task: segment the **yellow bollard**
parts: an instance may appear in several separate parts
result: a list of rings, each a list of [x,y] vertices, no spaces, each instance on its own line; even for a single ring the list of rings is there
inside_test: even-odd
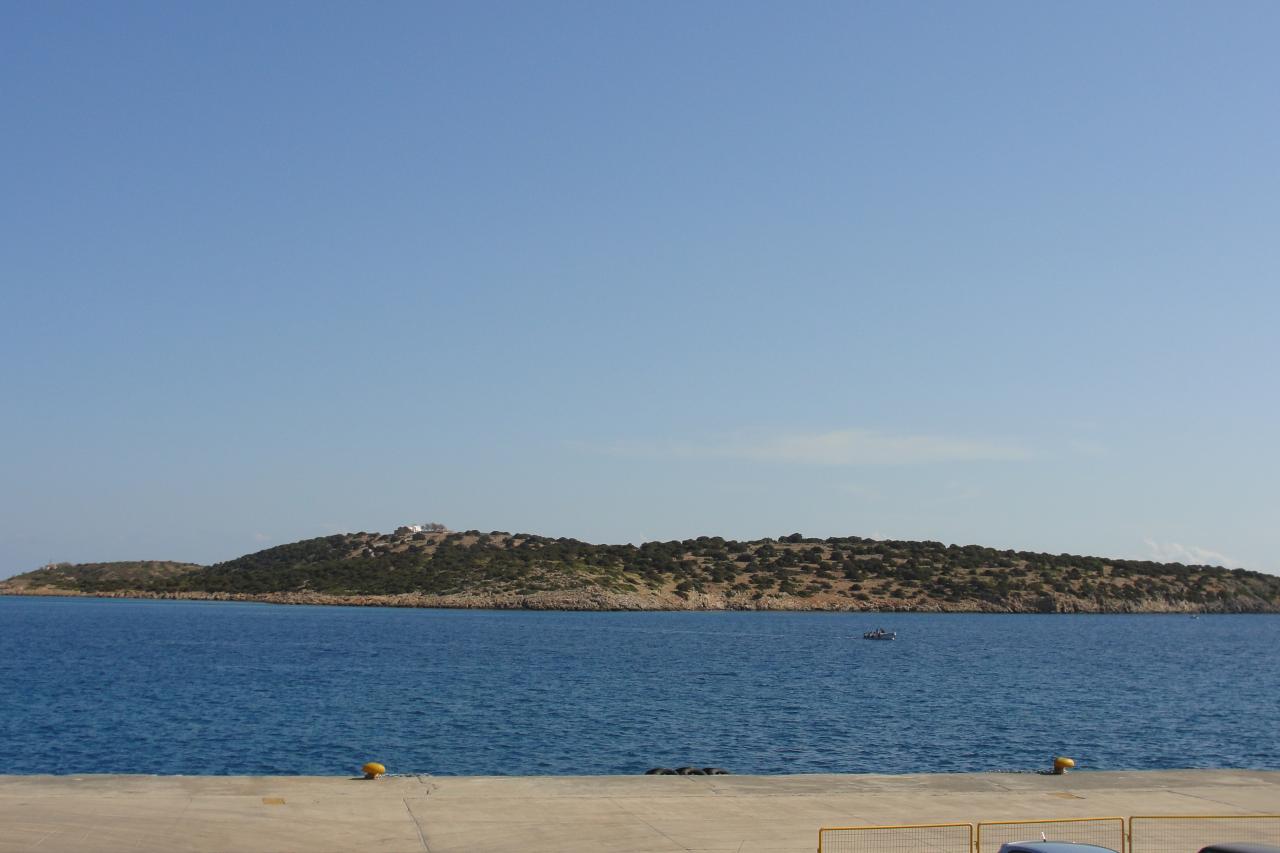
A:
[[[365,775],[365,779],[374,779],[386,773],[386,769],[383,764],[376,762],[370,762],[365,764],[361,768]]]
[[[1053,775],[1063,775],[1070,769],[1075,767],[1075,763],[1073,759],[1067,757],[1059,756],[1054,758],[1053,767]]]

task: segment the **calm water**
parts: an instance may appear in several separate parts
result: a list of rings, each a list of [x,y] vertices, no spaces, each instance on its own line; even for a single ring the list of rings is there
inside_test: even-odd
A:
[[[0,597],[0,773],[341,774],[372,758],[384,761],[391,771],[445,774],[630,774],[658,765],[719,765],[737,773],[958,771],[1043,768],[1059,752],[1092,769],[1187,767],[1280,768],[1280,617],[889,615],[732,613],[589,614],[292,607],[249,604]],[[899,631],[897,643],[864,642],[860,632],[880,625]]]

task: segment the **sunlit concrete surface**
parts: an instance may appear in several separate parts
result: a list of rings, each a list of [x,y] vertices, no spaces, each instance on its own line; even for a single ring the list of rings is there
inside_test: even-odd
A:
[[[375,781],[309,777],[0,776],[0,853],[80,851],[272,851],[386,851],[565,853],[612,851],[711,851],[718,853],[813,853],[819,826],[1157,814],[1240,814],[1280,812],[1280,771],[1077,772],[1058,777],[1029,774],[729,776],[715,777],[386,777]]]

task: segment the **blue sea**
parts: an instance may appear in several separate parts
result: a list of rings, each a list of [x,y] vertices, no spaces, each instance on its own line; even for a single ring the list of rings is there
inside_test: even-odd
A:
[[[349,774],[367,760],[381,760],[391,772],[470,775],[637,774],[656,766],[719,766],[736,773],[888,773],[1044,769],[1056,753],[1074,757],[1084,769],[1144,769],[1186,767],[1280,768],[1280,617],[735,613],[573,613],[276,606],[263,604],[0,597],[0,773]],[[865,642],[861,632],[880,626],[899,632],[897,642]]]

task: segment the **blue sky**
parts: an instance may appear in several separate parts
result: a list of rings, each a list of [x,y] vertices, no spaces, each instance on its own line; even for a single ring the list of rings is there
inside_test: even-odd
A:
[[[308,536],[425,521],[614,542],[698,536],[875,535],[1063,552],[1210,561],[1280,573],[1280,403],[1277,392],[1280,255],[1279,5],[1199,3],[38,3],[3,2],[0,51],[5,133],[0,134],[0,577],[55,560],[158,558],[212,561]]]

